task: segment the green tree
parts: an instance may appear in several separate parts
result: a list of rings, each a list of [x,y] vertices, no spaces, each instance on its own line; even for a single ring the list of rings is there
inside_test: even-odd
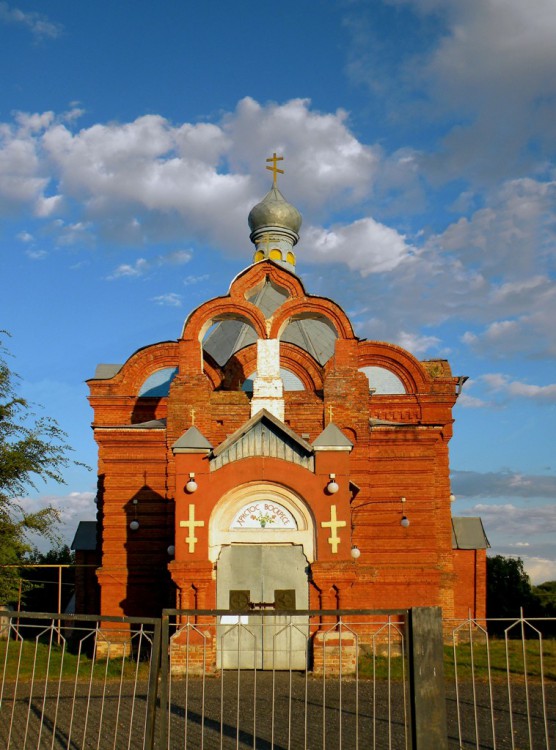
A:
[[[543,615],[547,617],[556,617],[556,581],[548,581],[538,585],[538,586],[533,587],[533,592],[540,602],[543,609]]]
[[[17,599],[20,578],[18,568],[2,567],[21,563],[25,555],[34,550],[28,535],[37,534],[48,539],[56,545],[58,541],[57,531],[58,513],[54,507],[48,507],[33,513],[26,512],[19,501],[30,488],[36,488],[38,481],[51,479],[64,484],[62,472],[72,462],[68,457],[68,452],[72,450],[66,441],[66,435],[52,418],[35,414],[30,403],[16,393],[17,377],[11,370],[6,361],[7,352],[4,342],[0,340],[0,603],[8,603]]]
[[[520,616],[520,610],[523,609],[525,617],[535,617],[541,614],[540,602],[533,592],[529,578],[524,569],[522,558],[505,557],[500,555],[487,558],[487,618],[516,618]],[[502,632],[508,626],[509,622],[493,622],[488,624],[490,632]]]
[[[25,611],[30,612],[53,612],[64,611],[74,591],[75,583],[75,553],[66,545],[61,545],[43,553],[36,550],[25,556],[25,565],[30,567],[21,567],[21,574],[25,580],[27,591],[25,598]],[[68,565],[73,567],[65,567],[60,570],[56,567],[45,567],[46,566]],[[59,595],[61,599],[60,610],[58,606]]]

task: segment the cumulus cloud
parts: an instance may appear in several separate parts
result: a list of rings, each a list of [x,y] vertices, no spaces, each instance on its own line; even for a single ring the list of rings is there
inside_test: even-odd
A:
[[[479,380],[485,384],[489,391],[506,396],[514,398],[523,398],[541,402],[556,402],[556,384],[543,385],[543,386],[521,382],[522,381],[512,380],[506,375],[498,373],[491,373],[480,376]]]
[[[132,264],[125,263],[120,265],[108,276],[108,280],[114,280],[120,278],[137,278],[143,276],[155,267],[168,265],[175,266],[183,265],[189,262],[192,257],[192,252],[187,250],[179,250],[156,256],[151,260],[144,258],[139,258]]]
[[[466,408],[488,408],[492,406],[492,404],[478,397],[470,395],[464,391],[458,396],[457,405]]]
[[[388,116],[398,122],[402,118],[411,123],[419,117],[420,130],[425,132],[428,124],[438,135],[438,129],[445,133],[443,145],[436,153],[421,154],[421,159],[431,174],[444,179],[460,178],[464,175],[477,184],[517,175],[528,169],[537,157],[551,155],[555,141],[553,124],[556,113],[556,46],[556,17],[552,0],[531,0],[527,5],[517,0],[390,0],[375,24],[373,12],[365,3],[352,3],[347,11],[346,27],[351,35],[351,57],[347,70],[358,84],[367,85],[377,106],[383,105]],[[405,30],[404,24],[411,24],[426,44],[391,48],[378,30],[386,12],[391,12],[390,22],[400,31],[393,39],[401,38]]]
[[[114,280],[120,278],[133,278],[141,276],[151,267],[147,260],[143,258],[138,258],[134,264],[120,264],[112,273],[108,278],[108,280]]]
[[[408,350],[416,356],[422,356],[426,352],[437,349],[440,343],[440,339],[435,336],[419,335],[412,333],[402,331],[396,341],[398,345]]]
[[[50,21],[45,15],[35,12],[22,11],[21,9],[11,6],[6,2],[0,2],[0,22],[7,24],[23,26],[30,31],[36,40],[47,38],[56,38],[62,33],[63,29],[62,25],[58,23]]]
[[[520,555],[523,560],[525,570],[529,577],[533,585],[538,585],[543,582],[556,580],[556,560],[544,557],[525,555]]]
[[[471,471],[452,471],[452,488],[457,497],[476,498],[503,497],[526,498],[556,498],[556,476],[544,475],[526,475],[508,471],[483,473]],[[556,513],[556,505],[551,511]]]
[[[556,289],[551,279],[555,241],[556,182],[538,177],[509,180],[481,197],[482,206],[435,233],[405,232],[372,215],[371,205],[380,211],[409,175],[414,195],[423,191],[422,158],[412,149],[397,149],[391,156],[375,145],[363,143],[352,134],[346,112],[321,113],[305,99],[263,105],[248,97],[214,123],[173,124],[159,115],[148,115],[126,123],[99,123],[77,130],[78,107],[64,113],[15,114],[13,122],[0,125],[0,202],[8,216],[27,208],[61,246],[102,246],[105,241],[137,249],[139,258],[119,263],[109,278],[138,278],[162,263],[186,263],[190,250],[176,251],[164,261],[150,258],[145,248],[150,244],[186,242],[211,246],[246,260],[247,213],[269,187],[271,177],[261,166],[274,149],[285,155],[286,174],[282,184],[286,197],[305,214],[298,252],[299,262],[334,265],[334,283],[343,277],[356,299],[374,301],[371,317],[357,321],[362,335],[405,343],[417,354],[443,351],[437,335],[423,333],[422,328],[454,321],[465,324],[460,341],[475,353],[503,358],[517,353],[538,358],[556,353]],[[331,296],[342,301],[336,287]]]
[[[283,104],[260,104],[246,97],[217,124],[200,123],[175,126],[159,115],[147,115],[128,123],[97,124],[76,131],[74,111],[56,118],[53,113],[18,115],[14,123],[2,126],[0,148],[0,192],[13,203],[31,205],[37,217],[63,215],[69,204],[81,210],[80,223],[93,226],[100,237],[138,244],[174,235],[188,236],[243,255],[247,233],[246,217],[250,208],[259,201],[270,182],[270,175],[260,168],[269,151],[277,149],[287,157],[287,196],[307,214],[305,233],[315,260],[343,259],[349,263],[350,268],[365,275],[395,268],[409,251],[404,235],[368,216],[324,229],[310,220],[365,201],[369,195],[380,163],[380,150],[361,142],[350,131],[346,112],[322,113],[312,110],[309,100],[292,100]]]
[[[316,227],[310,227],[304,232],[305,258],[312,261],[331,262],[338,263],[341,259],[353,270],[359,271],[362,276],[392,270],[401,263],[410,251],[404,237],[395,230],[377,222],[371,218],[357,220],[349,225],[337,225],[327,229]]]
[[[264,106],[248,96],[239,102],[235,113],[225,118],[224,128],[234,146],[229,158],[232,166],[238,169],[242,164],[251,175],[261,174],[260,166],[268,155],[270,145],[287,158],[287,172],[288,200],[322,211],[324,206],[348,205],[367,196],[377,174],[380,162],[380,149],[361,143],[349,130],[347,113],[341,109],[331,113],[322,113],[312,110],[309,99],[294,99],[282,104],[271,103]]]
[[[37,512],[49,506],[53,507],[59,512],[60,522],[58,529],[64,543],[70,544],[80,521],[87,520],[95,520],[96,514],[95,493],[90,491],[73,491],[63,495],[45,495],[33,497],[20,498],[18,501],[22,509],[27,513]],[[41,537],[33,536],[32,542],[41,548],[49,548],[49,542]]]
[[[549,143],[554,143],[553,130],[549,123],[554,111],[553,97],[556,92],[556,50],[553,42],[556,34],[556,18],[551,0],[533,0],[526,5],[516,0],[501,3],[496,0],[473,0],[465,3],[450,0],[434,4],[434,11],[444,15],[448,32],[440,39],[436,48],[425,62],[422,72],[438,105],[469,114],[471,121],[468,125],[454,127],[447,141],[454,171],[460,174],[472,164],[474,169],[480,169],[479,161],[488,143],[492,152],[490,161],[497,157],[501,168],[504,157],[515,163],[522,159],[529,139],[536,138]]]
[[[203,282],[209,279],[209,274],[202,274],[197,276],[191,275],[186,276],[183,281],[184,286],[189,286],[198,284]]]
[[[176,293],[171,292],[165,294],[159,295],[152,298],[150,300],[161,306],[181,307],[182,303],[182,297]]]

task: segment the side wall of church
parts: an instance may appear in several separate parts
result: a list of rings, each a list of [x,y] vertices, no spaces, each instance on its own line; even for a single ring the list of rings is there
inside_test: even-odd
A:
[[[97,575],[101,588],[101,612],[113,615],[130,615],[159,616],[162,607],[171,605],[170,583],[167,567],[169,559],[167,549],[173,537],[173,504],[167,498],[167,472],[165,435],[163,430],[120,430],[98,429],[95,435],[99,446],[99,486],[97,504],[97,513],[102,526],[102,563]],[[140,525],[135,531],[130,525],[135,521]]]
[[[469,617],[480,620],[486,618],[486,549],[470,550],[459,550],[454,550],[454,569],[456,578],[455,591],[455,604],[454,617],[464,619]]]

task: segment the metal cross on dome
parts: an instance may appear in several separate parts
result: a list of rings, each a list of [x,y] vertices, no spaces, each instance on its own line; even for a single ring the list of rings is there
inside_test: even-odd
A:
[[[180,527],[184,527],[188,528],[189,535],[184,539],[189,546],[188,553],[193,553],[195,549],[195,545],[198,541],[198,539],[195,535],[195,527],[202,527],[205,525],[204,521],[195,520],[195,504],[189,504],[189,517],[187,521],[180,521]]]
[[[284,174],[284,170],[278,168],[277,163],[278,161],[282,161],[284,157],[278,156],[275,151],[272,157],[266,159],[267,162],[272,162],[272,166],[266,166],[266,169],[273,173],[273,186],[276,187],[277,181],[277,174]]]
[[[336,505],[334,504],[330,506],[331,515],[330,520],[321,522],[321,527],[326,528],[330,528],[331,536],[327,539],[332,548],[332,553],[335,554],[338,552],[338,546],[341,540],[337,533],[338,528],[346,527],[346,521],[341,521],[337,520]]]

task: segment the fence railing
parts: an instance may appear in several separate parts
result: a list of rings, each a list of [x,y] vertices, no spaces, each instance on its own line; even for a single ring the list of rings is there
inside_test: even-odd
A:
[[[518,619],[477,620],[472,618],[461,620],[444,619],[445,659],[447,683],[447,702],[450,733],[459,743],[459,747],[522,750],[547,750],[556,746],[556,641],[555,637],[556,618],[526,618],[522,612]]]
[[[192,612],[168,611],[163,616],[163,652],[170,656],[162,665],[161,707],[166,716],[160,740],[161,747],[176,748],[232,747],[291,748],[412,748],[410,675],[408,667],[408,612],[387,613],[346,611],[271,612],[237,613],[200,611]]]
[[[165,611],[161,619],[121,618],[13,613],[0,619],[0,748],[13,749],[118,750],[248,748],[271,750],[310,748],[393,750],[434,750],[473,748],[477,750],[556,750],[556,641],[552,636],[556,620],[519,618],[506,621],[442,620],[438,608],[417,608],[409,611],[373,612],[367,610],[286,612]]]
[[[0,746],[6,750],[24,750],[28,748],[103,749],[141,748],[146,750],[153,747],[155,725],[156,693],[160,654],[160,620],[152,619],[75,616],[18,613],[11,616],[3,615],[0,630]]]

